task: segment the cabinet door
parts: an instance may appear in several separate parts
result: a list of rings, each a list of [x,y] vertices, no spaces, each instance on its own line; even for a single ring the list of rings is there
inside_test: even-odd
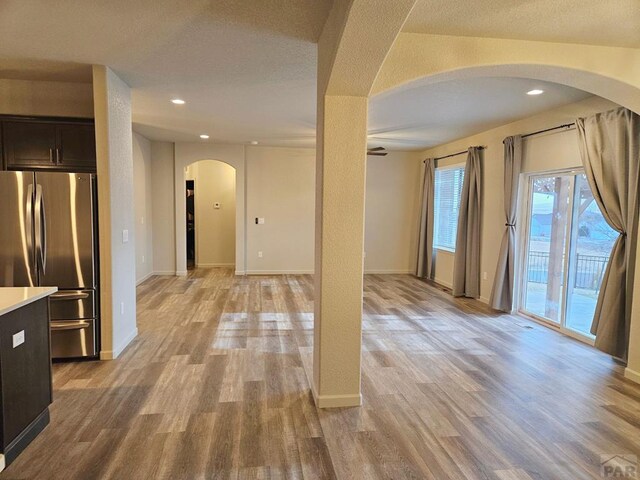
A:
[[[52,400],[51,383],[51,368],[48,311],[48,300],[44,298],[4,315],[0,324],[0,356],[2,408],[2,447],[6,448],[22,431],[48,407]],[[14,342],[14,334],[24,339],[22,343],[18,341]]]
[[[53,123],[19,122],[4,122],[3,127],[3,149],[7,169],[16,170],[38,167],[50,168],[55,166],[56,128]]]
[[[96,165],[96,155],[95,130],[93,125],[59,124],[56,128],[57,133],[58,163],[58,167],[66,170],[83,171],[95,171]]]

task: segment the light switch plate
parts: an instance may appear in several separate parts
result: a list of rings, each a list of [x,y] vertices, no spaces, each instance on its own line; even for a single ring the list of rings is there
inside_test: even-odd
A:
[[[259,217],[258,220],[258,224],[265,224],[265,218],[261,217]]]
[[[13,348],[15,348],[21,345],[25,342],[25,332],[26,331],[22,330],[12,336],[13,344]]]
[[[129,233],[126,229],[122,231],[122,242],[124,243],[128,243],[129,239]]]

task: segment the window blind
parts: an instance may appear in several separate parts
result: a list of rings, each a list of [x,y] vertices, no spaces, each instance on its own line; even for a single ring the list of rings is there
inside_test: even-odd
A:
[[[436,169],[435,174],[435,198],[434,221],[434,247],[438,247],[454,251],[456,242],[457,223],[459,213],[461,192],[464,179],[464,166],[450,168]]]

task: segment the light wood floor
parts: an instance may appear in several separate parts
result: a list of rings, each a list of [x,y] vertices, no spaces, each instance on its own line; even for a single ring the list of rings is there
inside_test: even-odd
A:
[[[211,478],[400,479],[595,479],[600,478],[600,455],[640,454],[640,387],[623,379],[622,369],[596,350],[519,317],[494,315],[475,301],[459,301],[407,275],[366,276],[363,346],[363,408],[318,411],[314,406],[305,370],[311,367],[313,285],[311,276],[234,277],[229,269],[210,269],[191,272],[188,278],[154,277],[139,287],[139,336],[117,361],[55,365],[54,377],[55,401],[51,408],[52,423],[2,475],[0,479],[207,479]]]

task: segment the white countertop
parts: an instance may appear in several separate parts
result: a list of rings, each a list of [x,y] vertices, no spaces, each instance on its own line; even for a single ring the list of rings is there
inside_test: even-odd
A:
[[[57,287],[0,287],[0,316],[8,313],[52,294],[58,290]]]

